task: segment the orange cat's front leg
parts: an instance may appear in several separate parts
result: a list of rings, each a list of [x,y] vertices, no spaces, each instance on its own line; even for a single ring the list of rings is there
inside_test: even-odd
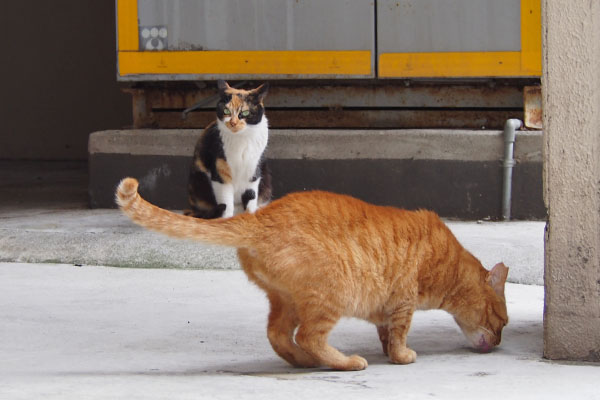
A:
[[[389,327],[386,325],[378,325],[377,327],[379,338],[381,342],[383,351],[386,356],[388,355],[389,335]]]
[[[398,364],[407,364],[415,362],[417,356],[416,352],[406,346],[406,340],[413,314],[415,310],[413,306],[409,305],[404,305],[397,308],[392,314],[389,319],[388,344],[388,354],[391,362]]]

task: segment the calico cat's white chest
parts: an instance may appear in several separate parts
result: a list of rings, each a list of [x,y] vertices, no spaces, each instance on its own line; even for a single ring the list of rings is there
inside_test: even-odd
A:
[[[233,133],[220,124],[221,134],[226,161],[230,168],[234,187],[236,191],[245,189],[254,176],[262,156],[266,148],[268,140],[268,126],[265,116],[258,125],[250,125],[240,132]]]

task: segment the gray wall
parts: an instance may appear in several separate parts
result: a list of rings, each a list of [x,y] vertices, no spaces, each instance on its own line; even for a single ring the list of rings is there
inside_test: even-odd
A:
[[[130,96],[122,93],[116,81],[115,18],[114,1],[77,0],[33,1],[3,1],[0,12],[3,16],[5,47],[0,65],[0,74],[2,81],[0,116],[0,159],[26,159],[67,160],[86,159],[88,134],[94,131],[110,128],[120,128],[131,123],[131,107]]]
[[[600,127],[600,0],[574,3],[570,0],[543,0],[542,4],[543,32],[543,77],[542,82],[544,107],[544,195],[548,210],[548,221],[545,244],[545,287],[544,354],[547,358],[595,361],[600,363]]]

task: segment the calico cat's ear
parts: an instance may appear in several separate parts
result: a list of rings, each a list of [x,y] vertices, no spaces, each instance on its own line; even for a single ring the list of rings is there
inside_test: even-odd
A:
[[[270,83],[266,82],[264,83],[258,87],[250,91],[250,92],[256,99],[258,103],[262,103],[268,91],[269,87],[269,84]]]
[[[494,290],[500,297],[504,298],[504,290],[505,284],[508,274],[509,268],[502,263],[497,263],[488,273],[487,282]]]
[[[217,86],[219,90],[221,93],[230,88],[229,84],[225,81],[221,79],[220,78],[217,82]]]

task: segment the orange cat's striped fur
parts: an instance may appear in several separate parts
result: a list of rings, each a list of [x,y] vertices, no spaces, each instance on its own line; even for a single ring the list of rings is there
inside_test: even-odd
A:
[[[393,363],[406,364],[416,361],[416,353],[405,345],[413,313],[417,309],[442,309],[450,312],[473,346],[486,352],[500,343],[502,330],[508,321],[504,295],[504,286],[508,270],[502,263],[487,271],[475,257],[465,250],[435,213],[427,211],[408,211],[371,205],[351,197],[323,192],[307,192],[288,195],[251,214],[247,213],[226,219],[202,220],[173,213],[159,208],[143,200],[137,192],[138,183],[135,179],[125,178],[117,189],[117,201],[123,212],[139,225],[171,236],[236,247],[242,266],[248,277],[267,293],[271,308],[268,323],[268,338],[276,353],[294,366],[308,367],[322,365],[341,370],[359,370],[367,367],[367,361],[358,355],[346,356],[328,344],[328,335],[340,317],[355,317],[364,319],[376,325],[384,351]]]

